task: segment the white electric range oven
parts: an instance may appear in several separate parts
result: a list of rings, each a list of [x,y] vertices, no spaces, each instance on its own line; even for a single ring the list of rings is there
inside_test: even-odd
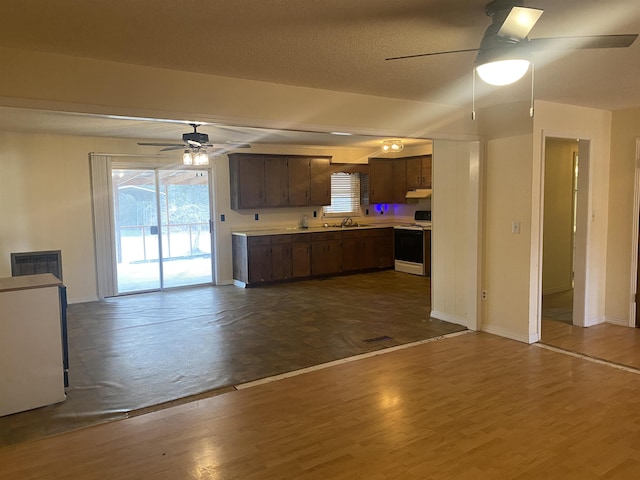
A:
[[[430,276],[431,212],[430,210],[417,210],[414,216],[415,223],[394,226],[394,240],[395,270],[401,272],[424,276]]]

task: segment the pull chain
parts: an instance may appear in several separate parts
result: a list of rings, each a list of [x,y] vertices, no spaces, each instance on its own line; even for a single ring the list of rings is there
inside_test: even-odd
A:
[[[531,65],[531,89],[530,112],[530,117],[534,117],[534,81],[535,73],[534,75],[535,68],[535,64],[532,60]]]
[[[476,120],[475,100],[476,82],[476,64],[474,63],[472,71],[472,114],[471,116],[472,120]]]

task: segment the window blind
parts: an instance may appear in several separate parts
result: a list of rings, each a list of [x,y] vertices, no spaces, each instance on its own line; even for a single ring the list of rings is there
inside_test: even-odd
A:
[[[331,206],[324,206],[324,213],[358,214],[360,207],[360,173],[340,173],[335,173],[331,175]]]

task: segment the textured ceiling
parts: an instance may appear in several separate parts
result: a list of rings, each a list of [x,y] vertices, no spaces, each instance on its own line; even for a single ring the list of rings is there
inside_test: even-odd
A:
[[[474,52],[387,62],[386,57],[435,51],[476,48],[490,20],[484,13],[485,0],[179,0],[137,0],[128,2],[109,0],[21,0],[17,2],[4,2],[0,19],[0,46],[49,52],[128,63],[325,89],[459,105],[470,105],[470,83]],[[613,110],[640,106],[640,40],[630,47],[622,49],[546,52],[536,56],[536,97],[544,100]],[[591,35],[640,32],[640,11],[637,0],[530,0],[526,5],[544,8],[544,14],[531,34],[531,38],[554,36]],[[522,81],[515,94],[527,98],[529,85]]]

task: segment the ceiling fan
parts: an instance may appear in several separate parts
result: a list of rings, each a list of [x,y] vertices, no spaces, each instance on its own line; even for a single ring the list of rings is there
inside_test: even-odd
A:
[[[493,20],[485,32],[478,48],[424,53],[386,58],[387,61],[466,52],[478,52],[475,63],[475,68],[478,74],[484,81],[493,85],[505,85],[515,82],[524,76],[532,61],[532,53],[545,49],[567,49],[622,48],[629,47],[637,38],[639,34],[556,37],[529,39],[528,35],[542,14],[542,9],[524,7],[524,0],[493,0],[485,6],[485,13]]]
[[[197,131],[198,124],[190,123],[194,131],[182,134],[182,143],[170,143],[138,142],[138,145],[145,146],[165,147],[159,151],[168,151],[184,149],[183,162],[186,165],[205,165],[209,163],[207,149],[213,149],[220,153],[233,149],[242,148],[252,148],[249,144],[236,142],[210,143],[208,134]]]

